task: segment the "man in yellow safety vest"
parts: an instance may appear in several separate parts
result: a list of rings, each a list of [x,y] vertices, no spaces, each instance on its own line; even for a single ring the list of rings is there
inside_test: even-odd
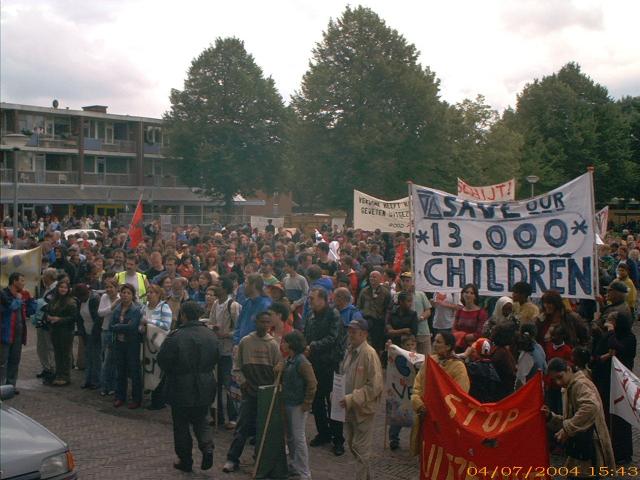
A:
[[[118,285],[128,284],[135,288],[136,292],[137,301],[141,303],[146,303],[146,295],[149,285],[146,275],[137,271],[138,261],[136,254],[129,254],[126,259],[125,264],[126,271],[117,273],[115,277]]]

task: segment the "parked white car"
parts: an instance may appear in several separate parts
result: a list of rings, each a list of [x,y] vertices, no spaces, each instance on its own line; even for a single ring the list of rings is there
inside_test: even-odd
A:
[[[64,231],[63,235],[66,241],[70,235],[81,235],[84,233],[86,233],[88,237],[88,241],[92,246],[96,246],[96,239],[103,239],[102,231],[95,229],[71,229]]]
[[[2,385],[0,389],[0,443],[1,447],[0,462],[0,476],[2,480],[25,479],[77,480],[74,458],[66,443],[37,422],[19,411],[6,405],[5,401],[13,397],[16,389],[11,385]]]

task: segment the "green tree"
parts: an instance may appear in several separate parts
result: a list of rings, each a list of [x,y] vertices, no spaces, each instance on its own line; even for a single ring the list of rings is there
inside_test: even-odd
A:
[[[278,187],[282,179],[282,156],[287,115],[283,102],[271,78],[265,78],[262,71],[245,49],[243,42],[235,38],[218,38],[213,46],[208,47],[192,62],[182,91],[173,89],[170,96],[171,107],[164,117],[170,139],[169,154],[180,166],[179,175],[188,186],[200,188],[208,197],[224,199],[227,210],[231,208],[233,195],[250,194],[259,189],[270,191]]]
[[[475,100],[466,99],[455,106],[453,114],[456,118],[454,129],[455,133],[454,144],[454,165],[461,178],[475,185],[488,185],[505,181],[518,175],[523,140],[522,135],[510,128],[508,124],[500,119],[498,112],[489,106],[482,95],[478,95]]]
[[[640,191],[640,96],[631,97],[627,96],[619,100],[617,103],[629,126],[629,138],[631,153],[631,160],[633,163],[633,168],[636,174],[632,181],[630,194],[637,198]]]
[[[330,22],[321,42],[315,47],[309,69],[303,79],[301,90],[294,95],[292,105],[298,117],[293,149],[295,160],[296,178],[302,182],[300,189],[303,203],[316,202],[328,207],[350,209],[352,205],[352,190],[356,188],[377,196],[391,198],[405,195],[407,179],[442,187],[451,176],[445,164],[451,149],[447,134],[448,106],[439,100],[439,83],[432,71],[418,64],[418,51],[370,9],[359,7],[352,9],[347,7],[340,19]]]
[[[523,135],[524,143],[521,165],[521,176],[533,174],[540,176],[543,189],[551,189],[585,172],[588,166],[595,166],[595,180],[596,196],[603,201],[631,190],[635,175],[630,155],[629,126],[620,109],[609,96],[606,88],[596,83],[582,72],[576,63],[568,63],[557,73],[528,84],[518,98],[516,111],[512,117],[512,127]]]

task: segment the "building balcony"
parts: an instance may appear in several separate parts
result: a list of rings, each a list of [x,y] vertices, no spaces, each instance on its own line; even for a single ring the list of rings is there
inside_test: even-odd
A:
[[[136,145],[134,141],[124,140],[113,140],[113,142],[106,142],[100,139],[90,138],[84,138],[84,150],[118,153],[136,153]]]
[[[98,185],[121,186],[132,186],[137,185],[137,178],[135,174],[93,173],[84,173],[84,184],[89,185]]]
[[[172,187],[183,186],[178,180],[176,176],[172,175],[151,175],[149,174],[144,176],[144,186],[167,187]]]
[[[144,143],[143,153],[146,154],[158,155],[162,154],[162,145],[160,144],[150,144]]]
[[[31,147],[45,148],[66,149],[78,150],[78,136],[73,136],[71,135],[63,137],[58,135],[54,136],[38,134],[32,134],[27,142],[26,146]]]
[[[25,184],[57,184],[61,185],[68,184],[78,184],[79,177],[77,172],[71,171],[18,171],[18,182]],[[5,183],[14,183],[13,173],[13,169],[0,169],[0,182]]]

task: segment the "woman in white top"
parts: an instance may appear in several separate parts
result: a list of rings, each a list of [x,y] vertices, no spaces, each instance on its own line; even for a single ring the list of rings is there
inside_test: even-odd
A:
[[[113,342],[112,333],[109,329],[114,308],[119,302],[119,296],[117,284],[114,279],[109,279],[105,281],[105,292],[101,297],[98,309],[98,315],[103,318],[102,327],[102,362],[100,379],[102,396],[109,395],[113,395],[115,391],[115,364],[113,354]]]

